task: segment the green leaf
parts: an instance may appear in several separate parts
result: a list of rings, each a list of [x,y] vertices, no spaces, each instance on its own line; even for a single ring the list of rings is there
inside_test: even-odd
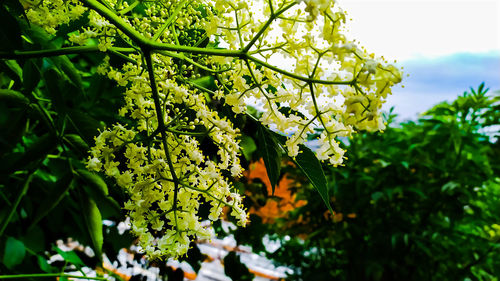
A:
[[[57,57],[52,57],[50,58],[61,72],[65,74],[68,79],[77,87],[77,89],[81,91],[82,87],[83,88],[82,84],[82,80],[80,75],[78,71],[75,67],[73,63],[69,60],[67,56],[55,56]]]
[[[247,266],[240,261],[240,257],[234,251],[231,251],[225,256],[224,261],[224,270],[225,274],[231,278],[233,280],[253,280],[254,276],[255,275],[251,274]]]
[[[102,196],[108,196],[109,194],[107,185],[103,179],[98,175],[83,169],[77,169],[77,172],[79,176],[97,192]]]
[[[252,153],[256,151],[257,147],[254,141],[251,137],[247,136],[243,136],[240,142],[240,146],[242,149],[243,154],[244,156],[248,161],[251,160]]]
[[[65,134],[63,138],[64,141],[70,145],[73,150],[78,151],[85,154],[89,151],[89,146],[79,135],[75,134]]]
[[[302,152],[295,157],[294,161],[300,169],[307,177],[310,181],[313,186],[318,192],[328,208],[332,214],[334,213],[332,208],[330,204],[330,199],[328,193],[328,187],[326,178],[320,162],[312,151],[307,147],[303,145],[300,145],[300,149]]]
[[[39,49],[54,49],[59,48],[62,46],[57,44],[56,45],[56,41],[51,39],[53,39],[52,35],[48,34],[43,28],[37,25],[30,25],[29,28],[26,24],[23,28],[24,37],[32,42],[36,46],[41,48]]]
[[[25,256],[26,250],[24,245],[23,242],[19,241],[12,237],[8,237],[5,244],[5,249],[3,257],[3,263],[7,268],[11,269],[15,266],[22,263],[23,260]]]
[[[83,266],[85,266],[85,264],[80,258],[74,251],[64,251],[61,249],[57,247],[53,247],[54,250],[60,255],[61,255],[64,260],[78,267],[79,268]]]
[[[446,191],[452,192],[456,189],[460,187],[460,184],[456,182],[452,181],[450,181],[448,182],[442,186],[441,191],[444,192],[448,192]]]
[[[29,25],[29,23],[27,17],[25,13],[25,10],[23,6],[20,1],[21,0],[3,0],[4,4],[8,9],[12,16],[17,17],[24,17],[24,18]]]
[[[39,207],[36,212],[36,215],[30,227],[30,228],[37,224],[40,220],[46,216],[53,208],[57,206],[60,202],[66,195],[68,190],[75,186],[75,182],[70,175],[69,175],[59,180],[49,192],[45,198],[41,203]]]
[[[371,197],[374,202],[376,202],[381,199],[384,198],[384,193],[383,193],[379,191],[372,193]]]
[[[57,142],[54,136],[49,134],[45,134],[37,139],[26,151],[26,152],[21,154],[20,157],[13,157],[10,162],[6,163],[4,162],[0,162],[0,173],[13,171],[17,169],[24,169],[28,168],[30,164],[36,164],[36,162],[45,158],[47,154],[51,152],[57,146]]]
[[[49,273],[54,272],[54,270],[55,268],[50,265],[45,257],[41,256],[37,256],[37,261],[39,266],[42,271]]]
[[[22,69],[17,62],[18,61],[12,60],[5,60],[4,62],[5,66],[2,70],[7,72],[8,76],[12,79],[19,83],[20,82],[22,82]]]
[[[217,86],[215,84],[215,80],[213,76],[205,76],[191,81],[190,82],[198,86],[211,90],[217,90]]]
[[[78,169],[77,172],[84,183],[82,186],[87,194],[92,198],[97,205],[100,211],[103,218],[119,217],[121,209],[120,205],[111,197],[109,195],[108,187],[104,180],[98,175],[82,169]]]
[[[265,127],[259,124],[257,134],[259,147],[259,151],[264,161],[268,176],[271,184],[272,190],[272,195],[274,195],[275,187],[277,185],[280,174],[281,162],[281,157],[280,148],[276,142],[274,138],[268,131]]]
[[[105,232],[105,240],[109,243],[105,250],[106,250],[106,255],[111,256],[117,256],[119,251],[124,248],[129,248],[137,238],[128,230],[121,234],[118,232],[117,225],[113,225],[115,226],[108,227]]]
[[[94,200],[88,196],[85,192],[80,192],[81,198],[82,210],[85,221],[86,226],[92,242],[94,251],[98,259],[102,264],[102,256],[103,234],[103,227],[101,214]]]
[[[204,253],[203,255],[195,242],[191,242],[189,249],[185,256],[181,257],[179,261],[186,261],[192,267],[195,272],[199,271],[201,267],[203,262],[207,257]]]
[[[29,100],[21,93],[13,90],[4,89],[0,89],[0,102],[8,102],[13,104],[22,105],[24,106],[29,104]]]
[[[37,226],[27,231],[28,232],[19,239],[25,244],[26,248],[27,248],[34,252],[44,252],[45,250],[45,230],[40,227]]]
[[[39,69],[37,65],[32,61],[34,60],[27,60],[23,67],[23,84],[25,91],[25,93],[30,93],[38,84],[41,78],[41,74]]]
[[[98,129],[102,129],[104,128],[103,124],[88,114],[88,112],[84,112],[80,110],[72,110],[69,114],[70,120],[74,128],[81,137],[87,144],[94,143],[94,138],[98,133]]]
[[[0,45],[0,50],[5,51],[18,50],[22,48],[21,30],[18,23],[15,18],[15,17],[11,15],[3,5],[0,5],[0,39],[2,43]]]
[[[62,77],[56,69],[52,68],[47,70],[43,74],[43,78],[45,83],[48,96],[51,98],[52,102],[58,109],[61,112],[64,107],[64,99],[63,94],[60,87],[60,82]]]

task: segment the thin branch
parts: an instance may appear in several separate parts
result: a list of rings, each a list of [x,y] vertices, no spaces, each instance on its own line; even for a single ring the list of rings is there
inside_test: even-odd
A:
[[[294,1],[280,10],[275,13],[274,12],[264,25],[257,33],[247,45],[242,49],[243,53],[247,53],[250,49],[260,37],[268,28],[275,19],[286,11],[298,3]]]
[[[142,49],[146,49],[151,52],[154,51],[165,50],[198,54],[204,54],[229,57],[240,57],[244,53],[239,50],[213,49],[187,46],[156,42],[144,36],[136,30],[128,23],[124,21],[121,17],[97,1],[95,0],[81,0],[86,6],[94,10],[113,24],[121,31],[135,42]]]
[[[38,278],[57,277],[61,277],[81,279],[96,280],[109,280],[109,278],[103,277],[94,277],[84,276],[74,275],[59,273],[40,273],[38,274],[28,274],[8,275],[0,275],[0,279],[17,279],[24,278],[22,279],[31,278]]]
[[[164,117],[162,112],[162,108],[156,84],[154,73],[154,68],[152,62],[151,54],[150,50],[145,49],[143,51],[145,58],[149,75],[151,90],[152,88],[152,95],[154,100],[155,106],[158,122],[158,127],[160,131],[166,157],[169,168],[174,184],[174,193],[173,204],[175,223],[177,229],[177,217],[176,213],[177,207],[177,197],[179,186],[179,180],[176,174],[169,151],[167,139],[167,130],[164,123]]]
[[[284,75],[304,82],[311,83],[330,85],[352,85],[356,82],[355,79],[348,81],[334,81],[315,79],[308,77],[302,76],[282,69],[272,65],[266,62],[249,55],[246,55],[246,58],[265,67],[275,71]]]
[[[100,52],[97,46],[77,46],[75,47],[68,47],[56,49],[52,49],[29,51],[20,51],[16,50],[11,52],[0,52],[0,59],[14,59],[23,58],[46,57],[57,56],[73,54],[79,54],[96,52]],[[137,52],[132,48],[127,48],[113,47],[108,49],[111,52],[130,53]]]
[[[22,188],[17,197],[7,216],[3,222],[0,228],[0,237],[2,236],[4,232],[11,220],[13,215],[17,209],[18,206],[21,201],[21,200],[27,192],[29,187],[29,185],[36,170],[33,170],[29,172],[29,173]],[[0,278],[2,277],[1,275]]]

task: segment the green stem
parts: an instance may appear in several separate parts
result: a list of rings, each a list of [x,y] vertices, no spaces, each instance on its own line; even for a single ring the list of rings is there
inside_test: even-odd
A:
[[[110,280],[104,277],[91,277],[75,275],[56,273],[41,273],[39,274],[29,274],[9,275],[0,275],[0,279],[10,279],[31,278],[37,278],[56,277],[60,277],[75,278],[79,279],[100,280]]]
[[[123,16],[124,15],[133,10],[140,2],[141,1],[136,1],[130,5],[126,8],[122,10],[119,11],[119,14]]]
[[[355,81],[354,79],[350,81],[332,81],[316,79],[295,74],[279,68],[248,54],[247,51],[255,42],[260,35],[265,31],[263,27],[259,32],[246,47],[242,50],[213,49],[160,43],[148,39],[143,36],[112,11],[108,9],[103,5],[94,0],[80,0],[99,13],[111,22],[126,35],[143,48],[153,51],[167,51],[184,52],[196,54],[203,54],[230,57],[238,57],[242,59],[247,59],[277,72],[281,74],[304,82],[331,85],[352,85]],[[80,47],[70,47],[59,49],[35,51],[26,51],[0,52],[0,58],[5,59],[24,57],[41,57],[94,52],[99,51],[97,46],[82,46]],[[136,52],[134,48],[120,48],[114,47],[109,49],[113,52],[127,53]],[[294,5],[296,3],[292,3],[279,11],[274,16],[276,17]],[[270,26],[271,19],[266,26]]]
[[[177,228],[177,217],[176,213],[177,207],[177,198],[179,181],[175,171],[169,151],[166,132],[167,132],[164,122],[164,117],[161,109],[162,109],[156,83],[150,50],[144,49],[143,51],[145,58],[149,75],[151,90],[152,88],[152,94],[154,101],[158,122],[158,127],[160,131],[163,145],[167,161],[172,178],[174,182],[174,193],[173,204],[175,223]]]
[[[235,9],[234,11],[235,15],[235,19],[236,23],[237,32],[240,44],[240,48],[244,48],[244,44],[243,39],[241,34],[241,30],[238,17],[238,10]]]
[[[326,52],[322,53],[318,53],[318,58],[316,62],[312,72],[311,73],[310,78],[313,78],[315,75],[320,62],[322,57]]]
[[[188,184],[180,182],[181,186],[188,189],[194,190],[201,193],[205,194],[219,203],[232,208],[235,206],[226,202],[221,199],[216,197],[209,192],[208,192],[211,187],[215,185],[213,184],[208,188],[205,190],[197,188],[194,187]]]
[[[1,238],[3,234],[17,208],[21,201],[21,200],[27,192],[30,183],[34,174],[35,170],[31,170],[33,171],[30,171],[28,176],[24,184],[22,189],[18,195],[16,199],[16,200],[11,208],[9,213],[0,228],[0,236]],[[1,275],[0,278],[2,277]]]
[[[0,59],[11,59],[24,58],[45,57],[58,56],[72,54],[79,54],[95,52],[100,52],[97,46],[78,46],[74,47],[68,47],[57,49],[40,50],[32,51],[22,51],[4,52],[0,52]],[[108,50],[111,52],[130,53],[137,52],[132,48],[127,48],[113,47]]]
[[[311,95],[314,107],[317,114],[317,116],[323,126],[328,134],[329,134],[328,130],[326,128],[326,124],[325,126],[323,119],[322,121],[321,112],[317,104],[317,101],[314,92],[314,87],[312,83],[309,84]]]
[[[231,57],[240,57],[243,53],[239,50],[214,49],[168,44],[169,43],[159,43],[145,37],[122,19],[121,17],[97,1],[95,0],[79,0],[87,6],[97,12],[117,27],[121,31],[130,38],[143,49],[154,50],[167,50],[179,52],[184,52],[198,54],[202,54]]]
[[[315,79],[295,74],[296,73],[289,72],[275,66],[271,65],[266,62],[249,55],[246,55],[246,58],[265,67],[275,71],[286,76],[309,83],[323,84],[328,85],[351,85],[355,83],[355,79],[348,81],[334,81]]]
[[[268,0],[268,2],[270,9],[271,15],[274,15],[274,9],[272,3],[272,1],[270,0]]]
[[[282,44],[275,46],[267,48],[261,48],[257,50],[249,52],[248,54],[252,55],[254,54],[258,54],[269,51],[273,51],[281,48],[287,45],[286,43],[282,43]]]
[[[182,131],[171,129],[167,129],[167,131],[171,132],[171,133],[183,135],[196,136],[205,136],[209,133],[207,132],[194,132]]]
[[[193,82],[185,79],[179,79],[183,82],[188,84],[201,91],[207,92],[208,93],[212,95],[213,95],[217,94],[213,91],[204,87],[200,86]]]
[[[177,6],[173,13],[170,16],[161,28],[154,36],[152,40],[155,41],[159,38],[176,18],[178,14],[184,6],[187,1],[188,0],[184,0],[179,4]]]
[[[276,18],[289,9],[298,3],[296,2],[295,1],[273,14],[271,16],[264,25],[252,39],[246,46],[242,49],[243,53],[247,53],[250,49],[270,25]]]
[[[225,69],[215,70],[207,67],[198,63],[191,59],[187,57],[183,54],[182,53],[178,53],[166,51],[160,51],[159,54],[165,55],[171,57],[177,58],[178,59],[183,60],[199,68],[212,73],[221,73],[229,70],[230,69]]]

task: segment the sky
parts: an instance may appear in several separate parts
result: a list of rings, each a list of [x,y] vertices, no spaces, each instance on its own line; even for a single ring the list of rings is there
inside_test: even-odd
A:
[[[471,87],[476,88],[483,80],[492,92],[500,89],[500,0],[472,0],[462,1],[440,0],[338,0],[340,6],[346,11],[352,20],[347,22],[349,37],[355,39],[370,52],[383,56],[391,61],[397,59],[397,65],[404,67],[404,71],[410,75],[403,80],[404,89],[397,85],[393,90],[393,96],[389,97],[385,109],[394,106],[400,120],[415,119],[419,113],[444,100],[450,101]]]

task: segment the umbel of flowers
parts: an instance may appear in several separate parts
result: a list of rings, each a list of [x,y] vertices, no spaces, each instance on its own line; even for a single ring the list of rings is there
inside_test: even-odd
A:
[[[138,237],[143,250],[152,257],[177,257],[186,253],[191,239],[210,237],[198,214],[201,201],[211,204],[209,220],[217,220],[226,205],[242,227],[247,223],[247,215],[241,204],[241,197],[231,185],[228,176],[237,177],[243,173],[240,164],[239,129],[216,111],[216,104],[228,104],[235,114],[246,114],[247,104],[258,105],[262,111],[260,122],[288,135],[286,150],[290,157],[295,157],[310,134],[319,132],[317,157],[334,165],[342,164],[344,152],[339,146],[338,137],[349,136],[357,130],[384,130],[384,125],[380,115],[381,106],[393,86],[401,81],[401,72],[392,65],[359,47],[341,33],[346,15],[333,0],[310,0],[304,1],[270,0],[237,1],[221,0],[160,0],[156,1],[90,0],[42,0],[25,2],[26,14],[31,22],[54,34],[59,26],[82,17],[88,17],[85,25],[68,36],[68,43],[89,48],[96,47],[100,51],[123,58],[129,62],[119,67],[110,66],[108,57],[98,68],[98,72],[126,88],[123,94],[125,104],[118,113],[129,120],[126,124],[113,124],[96,136],[86,165],[90,170],[103,172],[129,193],[130,199],[125,205],[131,219],[132,230]],[[207,138],[217,147],[217,156],[210,156],[200,148],[200,141]],[[202,83],[206,79],[213,81],[215,86],[209,87]]]

